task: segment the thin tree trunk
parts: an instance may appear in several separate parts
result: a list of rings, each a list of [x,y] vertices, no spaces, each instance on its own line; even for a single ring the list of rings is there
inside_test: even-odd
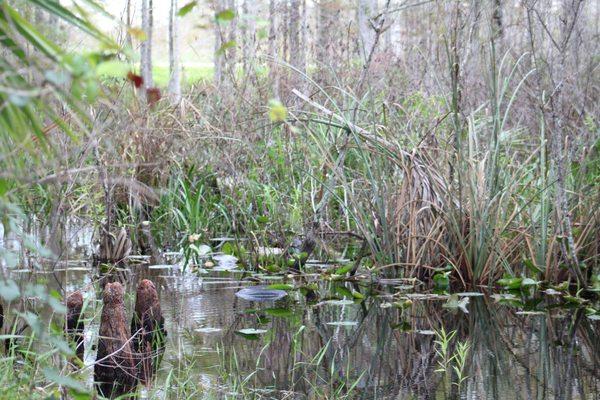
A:
[[[279,49],[277,37],[277,10],[278,0],[270,0],[269,5],[269,44],[271,60],[271,79],[273,87],[273,98],[280,98],[280,87],[279,68],[278,64],[279,60]]]
[[[256,29],[256,19],[259,14],[259,6],[252,0],[243,0],[242,5],[242,12],[246,21],[242,29],[242,38],[243,42],[242,53],[243,51],[242,59],[243,67],[246,77],[249,78],[254,76],[254,70],[257,46]]]
[[[289,46],[290,52],[289,61],[294,67],[298,67],[299,60],[297,56],[300,51],[300,6],[301,0],[291,0],[289,8],[289,26],[288,30],[289,38]]]
[[[561,18],[561,37],[555,64],[555,69],[553,79],[556,90],[550,101],[551,115],[550,114],[553,134],[550,149],[552,155],[551,159],[556,176],[556,187],[555,200],[556,204],[557,228],[563,239],[563,251],[573,276],[581,286],[586,286],[586,281],[580,268],[575,241],[573,235],[571,217],[566,186],[567,168],[570,163],[568,151],[564,144],[568,139],[568,134],[562,117],[568,113],[563,94],[568,80],[565,67],[568,53],[568,46],[572,33],[575,29],[583,0],[569,1],[565,0],[563,4],[563,14]]]
[[[171,98],[172,103],[177,104],[181,101],[181,77],[180,54],[179,20],[177,15],[178,7],[178,0],[171,0],[171,4],[169,18],[169,55],[170,77],[168,88],[168,92]]]
[[[131,5],[131,0],[127,0],[126,7],[126,27],[128,28],[132,26]],[[126,31],[125,36],[126,34],[125,41],[127,47],[132,48],[133,48],[133,44],[132,37],[130,30],[131,29],[126,29]]]
[[[363,61],[365,63],[369,55],[369,51],[373,48],[373,44],[375,40],[375,31],[373,28],[371,18],[376,15],[377,8],[377,4],[376,0],[358,0],[358,6],[357,15],[360,39],[359,42],[359,52]]]
[[[300,51],[298,55],[299,63],[302,67],[302,72],[306,73],[307,54],[308,42],[308,32],[307,9],[307,4],[306,0],[301,0],[302,13],[301,18],[300,46]]]
[[[144,88],[147,89],[154,86],[152,75],[152,37],[153,23],[152,0],[142,0],[142,28],[146,35],[146,40],[141,43],[141,57],[140,64],[141,73],[144,83]]]
[[[214,80],[216,86],[220,86],[223,81],[224,59],[225,61],[224,55],[220,51],[224,43],[223,36],[223,28],[219,22],[215,22],[214,27],[214,33],[215,37],[214,44],[215,44],[214,51]],[[221,0],[215,0],[214,3],[215,10],[215,14],[223,10]]]

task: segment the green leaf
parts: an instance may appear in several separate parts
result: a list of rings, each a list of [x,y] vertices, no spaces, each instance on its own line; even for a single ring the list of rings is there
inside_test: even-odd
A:
[[[223,244],[220,250],[225,254],[232,255],[234,255],[235,251],[235,249],[233,245],[229,242],[227,242]]]
[[[268,113],[269,119],[273,122],[282,122],[286,120],[287,116],[287,109],[279,100],[273,99],[268,102]]]
[[[356,299],[360,300],[365,298],[365,296],[361,293],[357,291],[353,290],[352,292],[352,296]]]
[[[19,288],[15,282],[11,280],[0,282],[0,295],[5,301],[10,302],[18,298],[20,294]]]
[[[178,16],[182,17],[189,13],[192,9],[196,7],[197,3],[197,1],[191,1],[182,7],[181,7],[177,13],[177,17]]]
[[[352,264],[348,264],[346,265],[341,267],[337,269],[336,268],[335,274],[338,275],[344,275],[351,271],[353,267],[353,265]]]
[[[64,386],[75,391],[79,393],[87,393],[87,389],[83,383],[68,376],[64,376],[60,374],[57,370],[50,368],[44,368],[43,372],[46,378],[47,379],[57,384],[57,385]]]
[[[131,65],[128,63],[116,60],[108,60],[110,61],[103,62],[98,65],[96,69],[98,76],[102,76],[118,78],[125,78],[131,70]]]
[[[537,281],[536,281],[530,278],[524,278],[521,283],[521,287],[535,286],[539,284],[541,282]]]
[[[531,272],[538,273],[538,274],[543,272],[541,268],[537,267],[531,259],[527,259],[523,261],[524,266],[530,270]]]
[[[497,281],[497,284],[507,289],[512,290],[518,289],[520,288],[523,281],[523,278],[502,278]]]
[[[264,310],[265,313],[272,316],[277,317],[289,317],[294,315],[292,310],[285,308],[269,308]]]
[[[226,9],[217,13],[215,16],[215,20],[219,23],[224,23],[233,20],[235,16],[235,12],[234,11],[230,9]]]
[[[216,53],[217,56],[224,54],[227,49],[231,48],[236,46],[236,41],[232,40],[225,43],[220,47]]]
[[[278,290],[282,290],[287,291],[294,290],[294,286],[289,284],[272,284],[268,286],[267,285],[267,289]]]

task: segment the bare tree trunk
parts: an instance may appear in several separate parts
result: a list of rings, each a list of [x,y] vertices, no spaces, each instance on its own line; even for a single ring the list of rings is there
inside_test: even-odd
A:
[[[168,92],[171,98],[172,103],[177,104],[181,101],[181,77],[180,54],[179,20],[177,15],[178,9],[178,0],[171,0],[171,4],[169,16],[169,55],[170,77],[168,88]]]
[[[223,81],[224,71],[224,65],[225,59],[224,54],[221,54],[221,49],[224,43],[223,34],[223,29],[220,23],[217,20],[214,24],[214,33],[215,37],[214,44],[215,44],[214,51],[214,77],[215,85],[220,86]],[[222,0],[214,0],[215,14],[223,10]]]
[[[359,33],[359,52],[364,63],[368,58],[370,49],[373,48],[373,44],[375,40],[375,30],[373,29],[371,17],[374,17],[377,11],[377,0],[358,0],[358,5],[357,14]]]
[[[557,228],[564,239],[562,247],[571,272],[579,285],[585,286],[586,282],[580,267],[577,252],[575,241],[573,236],[571,216],[569,206],[566,185],[567,168],[570,164],[569,153],[565,145],[569,137],[563,118],[569,111],[564,98],[564,91],[568,90],[567,86],[569,78],[566,73],[565,66],[569,50],[568,46],[573,32],[576,26],[583,0],[565,1],[563,3],[562,15],[560,19],[560,39],[553,77],[553,84],[556,89],[550,103],[552,137],[550,150],[552,155],[551,159],[556,175],[556,191],[555,195],[557,222]]]
[[[270,0],[269,5],[269,23],[270,27],[269,32],[269,41],[270,55],[272,59],[271,64],[271,78],[273,85],[273,98],[280,98],[280,87],[279,68],[278,64],[279,60],[279,49],[277,37],[277,11],[278,0]]]
[[[141,52],[140,69],[144,84],[144,88],[147,89],[154,86],[152,75],[152,37],[153,23],[152,0],[142,0],[142,28],[146,35],[146,40],[143,41],[141,45]]]
[[[306,0],[301,0],[302,11],[301,20],[300,45],[300,51],[298,55],[299,63],[302,67],[302,72],[306,73],[307,56],[308,40],[308,32],[307,9],[307,4]]]
[[[226,0],[227,8],[228,9],[234,12],[235,16],[228,25],[228,32],[227,41],[231,43],[235,43],[237,39],[237,28],[238,13],[236,0]],[[226,59],[227,59],[227,63],[232,69],[232,74],[235,70],[235,66],[237,62],[238,55],[236,50],[238,46],[233,46],[228,52]]]
[[[299,64],[299,59],[298,55],[300,52],[300,26],[301,22],[300,17],[301,17],[300,10],[301,0],[291,0],[289,8],[289,26],[288,30],[289,38],[289,61],[291,65],[299,69],[302,67]]]
[[[126,7],[126,26],[127,28],[131,27],[132,23],[131,6],[131,0],[127,0]],[[133,48],[133,44],[132,37],[130,30],[131,29],[126,29],[126,31],[125,36],[126,34],[125,41],[126,45],[130,48]]]
[[[257,6],[255,2],[251,0],[243,0],[241,6],[243,15],[245,19],[245,23],[242,27],[242,38],[243,42],[242,51],[242,57],[243,69],[247,79],[254,74],[254,62],[256,55],[256,22],[255,20],[258,14],[257,10]]]

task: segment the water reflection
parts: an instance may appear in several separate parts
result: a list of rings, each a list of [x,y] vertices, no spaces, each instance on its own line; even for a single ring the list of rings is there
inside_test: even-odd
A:
[[[127,287],[126,305],[131,319],[135,289],[140,280],[146,278],[155,282],[160,297],[168,333],[168,343],[158,382],[174,370],[191,376],[206,387],[218,388],[222,395],[235,391],[240,397],[291,398],[322,398],[342,395],[352,390],[352,398],[421,399],[469,398],[476,399],[589,399],[600,397],[598,321],[588,319],[582,309],[567,309],[557,306],[557,300],[547,295],[528,305],[539,312],[523,314],[489,296],[471,297],[466,309],[443,307],[448,298],[437,296],[390,297],[395,291],[391,285],[374,288],[298,277],[295,286],[311,289],[290,291],[286,297],[276,301],[252,302],[234,295],[239,289],[253,285],[244,273],[221,271],[200,276],[165,266],[154,268],[141,264],[133,267],[120,277]],[[43,277],[49,287],[69,292],[81,288],[87,301],[85,365],[93,365],[100,310],[97,272],[90,273],[91,265],[44,274],[16,273],[21,286]],[[449,350],[452,357],[456,343],[464,342],[469,346],[461,388],[456,384],[459,377],[452,369],[446,374],[439,372],[440,355],[435,332],[442,327],[448,332],[457,331]],[[367,295],[361,300],[355,300],[351,295],[357,291]]]

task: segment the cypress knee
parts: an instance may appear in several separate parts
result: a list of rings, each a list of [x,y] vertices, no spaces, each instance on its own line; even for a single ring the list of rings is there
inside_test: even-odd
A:
[[[98,391],[101,396],[113,399],[131,393],[137,386],[137,373],[135,361],[130,343],[130,333],[127,328],[125,320],[124,290],[120,282],[106,283],[103,295],[103,306],[99,331],[98,351],[94,371],[94,380]]]
[[[141,362],[138,364],[140,381],[145,384],[149,382],[155,372],[158,370],[164,349],[166,333],[164,326],[164,319],[162,315],[158,294],[154,283],[147,279],[143,279],[137,287],[135,310],[131,325],[131,330],[133,335],[132,342],[135,350],[138,354]]]
[[[79,360],[83,361],[84,355],[84,323],[82,314],[83,302],[83,297],[81,292],[77,291],[67,296],[67,309],[66,330],[68,338],[76,345],[76,354]]]

